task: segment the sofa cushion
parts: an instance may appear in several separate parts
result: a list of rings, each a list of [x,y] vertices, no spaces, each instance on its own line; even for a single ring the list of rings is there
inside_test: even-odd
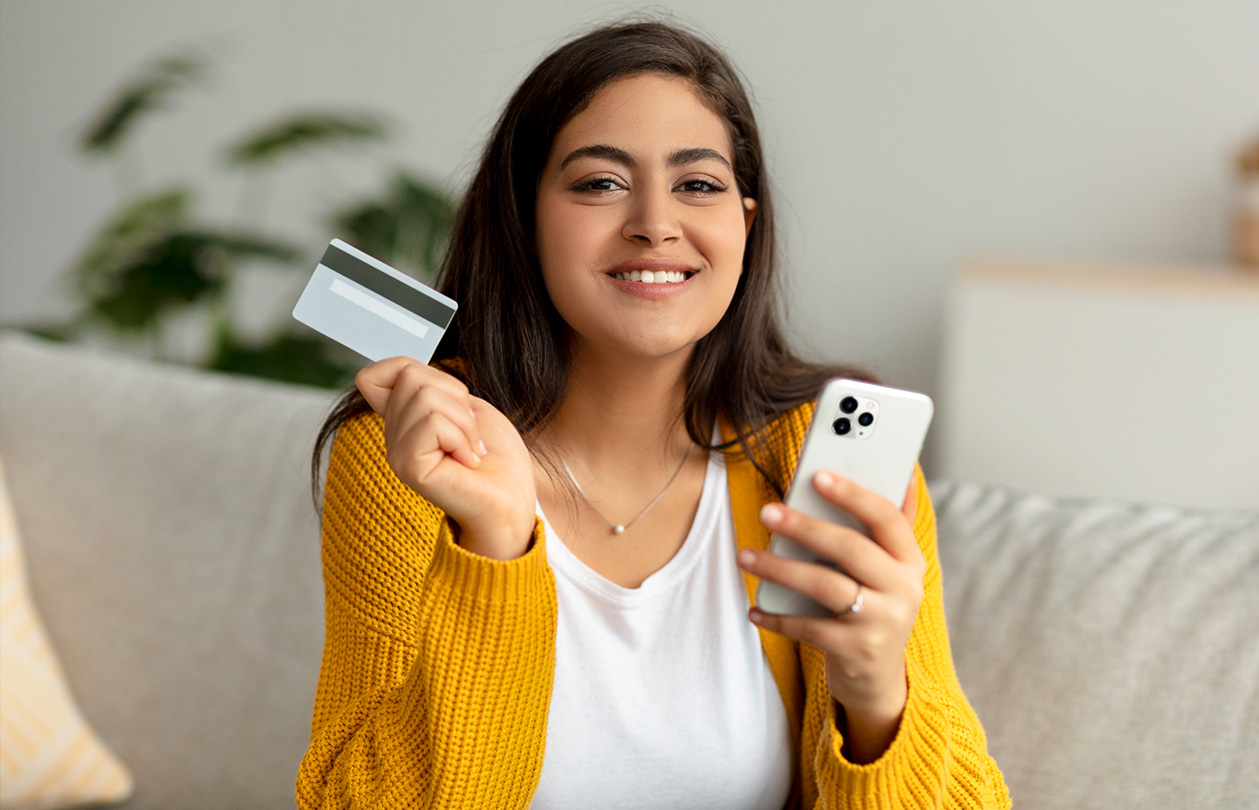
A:
[[[13,336],[0,336],[0,443],[16,508],[22,517],[33,593],[75,693],[99,732],[132,768],[137,791],[125,808],[293,807],[296,769],[309,740],[310,714],[322,647],[322,598],[318,526],[306,466],[315,431],[332,399],[328,393],[166,366]]]
[[[0,649],[4,650],[0,658],[0,806],[8,810],[43,810],[118,802],[128,797],[133,789],[130,773],[87,724],[67,687],[55,652],[51,647],[30,595],[18,524],[0,464]]]
[[[959,676],[988,733],[990,750],[1005,774],[1017,807],[1075,809],[1129,807],[1194,808],[1251,806],[1259,791],[1259,512],[1217,512],[1094,501],[1057,500],[972,484],[937,484],[933,490],[939,517],[939,544],[951,640]]]

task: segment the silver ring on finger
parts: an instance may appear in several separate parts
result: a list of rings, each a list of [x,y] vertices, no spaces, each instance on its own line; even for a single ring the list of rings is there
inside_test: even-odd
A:
[[[857,588],[852,602],[844,609],[835,615],[837,619],[851,614],[857,614],[863,611],[864,587],[859,583],[857,583]]]

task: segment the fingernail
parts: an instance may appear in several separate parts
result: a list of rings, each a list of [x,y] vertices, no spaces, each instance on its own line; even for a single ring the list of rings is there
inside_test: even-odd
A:
[[[479,447],[481,455],[486,455],[488,452],[487,447],[482,439],[479,443]]]
[[[821,471],[816,474],[815,481],[818,486],[825,487],[830,487],[834,485],[836,481],[835,476],[826,471]]]
[[[753,623],[760,624],[763,619],[763,613],[755,608],[749,610],[749,618]]]
[[[744,567],[751,567],[755,562],[755,554],[749,550],[744,549],[738,555],[739,564]]]
[[[767,525],[775,524],[782,520],[783,514],[782,509],[773,504],[766,504],[762,509],[760,513],[760,517],[763,523]]]

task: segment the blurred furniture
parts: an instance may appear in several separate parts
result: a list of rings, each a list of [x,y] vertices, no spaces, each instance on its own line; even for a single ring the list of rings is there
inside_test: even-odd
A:
[[[1259,276],[1230,268],[1120,268],[989,262],[972,264],[957,278],[948,311],[937,424],[941,475],[950,479],[994,483],[1058,496],[1103,496],[1141,502],[1208,507],[1259,508]]]
[[[7,335],[0,337],[0,450],[27,552],[35,601],[87,719],[135,774],[135,793],[125,808],[292,808],[296,767],[305,749],[322,642],[322,601],[318,533],[306,465],[315,430],[332,398],[328,393],[190,371]],[[1259,791],[1259,715],[1254,698],[1259,668],[1259,513],[1128,506],[1102,500],[1062,501],[985,485],[935,483],[945,594],[958,673],[989,734],[990,746],[1009,782],[1017,807],[1081,810],[1118,807],[1229,808],[1252,805]]]
[[[1259,632],[1259,510],[1211,510],[1129,504],[1105,499],[1057,499],[984,484],[939,482],[933,487],[948,621],[958,675],[987,732],[990,751],[1002,769],[1018,810],[1106,810],[1147,807],[1169,810],[1204,810],[1255,807],[1259,801]]]
[[[314,434],[331,399],[327,392],[215,375],[8,335],[0,336],[0,452],[26,552],[33,598],[85,717],[134,775],[135,793],[126,808],[292,808],[297,766],[309,740],[309,723],[322,646],[322,597],[318,526],[307,470]]]

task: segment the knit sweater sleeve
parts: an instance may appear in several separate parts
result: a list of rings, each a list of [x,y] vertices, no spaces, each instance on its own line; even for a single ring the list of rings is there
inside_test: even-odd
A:
[[[919,470],[917,516],[914,529],[927,563],[924,598],[906,649],[909,696],[896,738],[880,759],[867,765],[856,765],[845,759],[843,735],[836,721],[835,706],[826,687],[823,656],[818,650],[803,645],[801,653],[806,692],[803,744],[804,757],[812,757],[814,781],[806,777],[806,808],[1010,808],[1010,799],[1002,775],[987,751],[984,730],[962,691],[953,666],[945,621],[935,516],[925,483]]]
[[[299,808],[526,808],[540,774],[555,655],[556,596],[539,522],[530,551],[517,560],[500,563],[460,549],[442,512],[399,481],[386,464],[380,418],[371,414],[348,421],[338,432],[330,457],[323,509],[322,552],[325,587],[325,645],[314,706],[311,744],[300,766],[296,791]]]

